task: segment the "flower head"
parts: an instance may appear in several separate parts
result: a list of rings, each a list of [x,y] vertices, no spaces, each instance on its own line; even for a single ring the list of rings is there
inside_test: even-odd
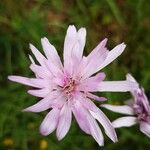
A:
[[[32,63],[30,69],[35,73],[35,78],[30,78],[18,76],[9,76],[10,80],[30,86],[34,88],[34,89],[28,91],[29,94],[39,97],[41,97],[41,100],[32,106],[29,107],[23,110],[25,111],[34,112],[40,112],[49,109],[49,113],[47,114],[40,127],[40,131],[42,135],[47,135],[51,133],[56,129],[56,134],[58,139],[61,140],[66,135],[69,130],[71,123],[73,113],[81,129],[86,133],[93,136],[99,145],[103,145],[104,142],[102,133],[95,119],[96,119],[101,123],[104,128],[107,135],[115,142],[117,141],[117,137],[114,129],[112,125],[108,119],[102,111],[94,104],[92,100],[103,101],[107,98],[97,96],[93,94],[93,92],[104,91],[117,91],[124,92],[129,91],[135,86],[134,82],[128,81],[103,81],[105,77],[105,73],[97,73],[95,76],[94,74],[106,66],[119,56],[123,51],[125,47],[123,43],[117,46],[113,50],[109,51],[105,46],[108,39],[104,39],[87,57],[83,55],[83,51],[85,44],[86,36],[86,32],[85,28],[80,28],[78,32],[74,26],[69,26],[66,35],[64,43],[64,48],[63,57],[64,63],[62,64],[57,52],[54,46],[50,44],[47,38],[42,38],[41,41],[43,48],[46,57],[41,54],[31,43],[30,46],[31,50],[35,57],[39,63],[39,65],[36,64],[31,56],[29,56]]]
[[[102,107],[104,107],[112,111],[124,114],[130,115],[131,116],[122,117],[114,121],[113,122],[113,126],[116,128],[125,127],[129,127],[135,124],[139,124],[140,126],[140,131],[144,133],[145,134],[150,137],[150,105],[148,100],[146,96],[143,88],[138,87],[137,89],[131,90],[131,95],[132,93],[133,99],[131,100],[129,100],[125,103],[128,105],[119,106],[115,106],[107,104],[102,105]],[[129,74],[127,76],[127,80],[130,81],[135,82],[138,86],[138,84],[134,78]]]

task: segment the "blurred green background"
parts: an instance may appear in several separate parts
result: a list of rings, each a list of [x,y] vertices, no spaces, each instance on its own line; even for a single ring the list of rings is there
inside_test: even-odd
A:
[[[26,107],[33,104],[37,101],[37,98],[31,96],[26,93],[27,87],[19,84],[10,82],[7,80],[7,76],[11,74],[16,74],[30,77],[33,75],[29,68],[30,62],[27,55],[32,53],[29,49],[29,43],[32,43],[41,50],[40,38],[45,36],[49,38],[50,42],[56,46],[61,57],[62,55],[64,38],[68,25],[73,24],[78,27],[86,27],[87,31],[87,41],[85,49],[85,54],[88,54],[99,42],[101,40],[106,37],[109,39],[108,44],[108,48],[112,48],[116,45],[122,42],[126,43],[127,47],[124,53],[116,60],[104,70],[107,75],[107,80],[121,80],[125,79],[125,74],[131,72],[136,79],[143,85],[149,98],[150,98],[150,17],[150,4],[145,0],[1,0],[0,3],[0,150],[75,150],[96,150],[100,149],[109,150],[128,150],[126,149],[147,150],[150,145],[150,139],[140,132],[138,125],[131,128],[117,129],[117,131],[119,142],[114,144],[105,135],[105,146],[100,148],[93,138],[83,133],[73,119],[73,122],[70,131],[62,141],[58,142],[54,133],[46,137],[40,136],[38,128],[46,113],[24,113],[20,111]],[[109,103],[122,104],[124,100],[130,97],[129,93],[104,93],[104,95],[108,97]],[[103,110],[112,121],[119,116],[117,115],[105,110]]]

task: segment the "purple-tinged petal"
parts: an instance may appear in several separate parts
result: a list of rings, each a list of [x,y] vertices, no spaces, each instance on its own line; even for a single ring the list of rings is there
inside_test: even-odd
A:
[[[140,87],[142,88],[139,88],[139,84],[137,82],[131,74],[127,74],[126,77],[128,81],[130,81],[134,82],[137,86],[137,88],[136,89],[132,89],[131,92],[134,98],[136,104],[141,106],[142,104],[144,108],[148,113],[150,111],[149,102],[144,90],[144,88]]]
[[[66,71],[70,74],[72,74],[76,73],[77,68],[79,63],[80,63],[83,53],[84,45],[85,47],[86,32],[85,28],[81,28],[77,33],[75,26],[69,26],[67,32],[65,39],[64,46],[64,69],[65,73]]]
[[[140,123],[140,131],[142,132],[149,137],[150,137],[150,124],[146,122],[142,121]]]
[[[63,55],[64,59],[64,68],[67,70],[69,70],[71,61],[71,55],[76,43],[77,39],[77,32],[75,27],[76,26],[70,25],[67,30],[67,31],[64,43],[64,54],[63,52],[64,56]]]
[[[103,79],[104,81],[105,75],[105,73],[98,73],[98,74],[89,78],[82,80],[78,87],[79,90],[82,91],[88,91],[92,92],[95,91],[93,92],[97,91],[97,89],[99,85],[99,84]]]
[[[91,93],[86,93],[87,97],[91,99],[92,100],[100,101],[100,102],[108,100],[104,97],[100,97],[95,95]]]
[[[90,130],[87,122],[87,118],[86,115],[87,113],[84,107],[82,107],[82,105],[78,102],[76,102],[74,106],[72,108],[73,113],[75,117],[75,119],[76,119],[79,126],[85,133],[90,134]]]
[[[94,56],[98,54],[98,52],[103,52],[103,49],[106,45],[108,39],[106,38],[100,42],[92,51],[88,56],[88,59],[92,59]]]
[[[8,76],[8,79],[12,81],[20,83],[26,85],[31,86],[35,87],[34,86],[31,82],[30,84],[30,79],[26,77],[17,76],[13,75],[14,76]]]
[[[93,117],[91,115],[87,109],[85,109],[85,107],[78,101],[76,101],[76,102],[72,108],[72,110],[77,121],[80,127],[84,132],[93,136],[93,137],[100,146],[104,145],[104,141],[102,133],[97,123]]]
[[[31,55],[29,55],[29,58],[32,64],[35,64],[35,62]]]
[[[52,76],[51,72],[47,69],[41,66],[35,64],[31,64],[30,67],[30,68],[35,74],[37,76],[41,78],[51,78]]]
[[[98,120],[105,130],[106,135],[114,142],[117,142],[118,141],[116,133],[112,125],[112,124],[104,113],[99,109],[96,110],[98,111],[93,112],[95,111],[90,111],[91,115],[96,119]]]
[[[39,97],[46,97],[51,91],[51,90],[47,88],[43,88],[43,89],[29,90],[28,89],[28,93],[34,96]]]
[[[60,69],[62,69],[62,64],[59,56],[54,46],[51,44],[50,43],[47,38],[46,39],[45,37],[41,39],[42,46],[46,56],[47,57],[49,61],[51,61],[53,65],[55,65]]]
[[[63,76],[63,73],[61,69],[60,69],[56,66],[51,63],[52,62],[46,61],[45,64],[48,69],[52,74],[54,77]]]
[[[56,78],[58,77],[54,78],[53,79],[53,83],[55,83],[55,84],[60,86],[63,87],[64,86],[64,82],[63,78],[59,77],[61,78]]]
[[[112,122],[114,128],[127,127],[129,127],[135,125],[137,122],[137,118],[136,117],[126,116],[128,117],[123,117],[119,118]]]
[[[23,110],[23,111],[30,112],[41,112],[46,110],[50,108],[51,108],[52,104],[53,106],[54,100],[58,98],[60,93],[56,92],[51,92],[48,96],[44,98],[35,104]]]
[[[83,79],[84,79],[91,76],[93,74],[97,72],[98,70],[99,72],[99,68],[106,58],[108,54],[108,52],[107,48],[103,47],[106,45],[102,43],[105,43],[105,40],[103,40],[89,55],[88,57],[87,55],[87,63],[84,69],[83,71],[82,69],[82,74],[81,74]]]
[[[53,108],[46,116],[42,122],[40,126],[40,133],[45,136],[46,136],[53,132],[56,128],[58,122],[60,110],[56,108]]]
[[[30,79],[29,80],[31,84],[32,84],[38,88],[52,87],[51,86],[51,80],[47,79],[42,79],[38,78],[40,79],[36,78],[32,78]]]
[[[100,128],[99,127],[95,119],[89,114],[87,116],[90,130],[91,134],[96,141],[99,145],[99,146],[103,146],[104,144],[104,140],[103,135]]]
[[[87,98],[81,97],[79,100],[83,107],[84,106],[87,110],[96,111],[97,111],[98,107],[89,99]]]
[[[139,89],[135,91],[133,95],[134,97],[135,103],[141,107],[142,107],[146,110],[144,111],[150,112],[150,108],[149,103],[147,96],[146,96],[143,88],[140,89],[139,87]]]
[[[63,139],[68,132],[70,128],[71,124],[72,117],[72,113],[70,107],[69,108],[67,102],[63,107],[60,112],[59,121],[57,127],[56,133],[58,140],[59,140]]]
[[[41,112],[46,110],[50,108],[51,107],[51,103],[53,103],[50,101],[53,101],[48,98],[45,98],[41,100],[35,104],[23,110],[23,111],[28,112]]]
[[[122,44],[120,44],[118,45],[109,52],[107,57],[104,62],[103,62],[99,68],[100,71],[102,69],[113,61],[119,56],[121,55],[124,50],[126,46],[123,42]]]
[[[128,73],[126,76],[126,78],[129,82],[130,81],[137,83],[137,82],[133,77],[132,75]]]
[[[43,66],[45,66],[45,63],[44,63],[46,59],[40,52],[36,47],[31,44],[30,43],[30,48],[32,52],[36,58],[39,63]]]
[[[99,83],[99,86],[97,90],[103,92],[104,91],[119,92],[125,92],[133,90],[131,89],[136,89],[137,87],[136,83],[135,85],[134,82],[128,81],[103,81]]]
[[[84,48],[86,40],[86,29],[84,28],[80,28],[77,34],[78,38],[79,46],[80,44],[80,48],[77,52],[76,50],[76,56],[77,56],[79,60],[81,60],[83,53]]]
[[[133,108],[129,107],[131,106],[124,105],[120,106],[116,106],[108,104],[102,104],[101,107],[103,107],[111,111],[123,114],[134,115],[134,111]]]
[[[26,77],[18,76],[12,75],[14,76],[8,76],[8,79],[15,82],[30,86],[38,88],[42,88],[43,86],[43,81],[39,80],[41,79],[31,79]],[[40,81],[40,83],[36,82],[38,80]],[[39,84],[42,82],[42,86]]]

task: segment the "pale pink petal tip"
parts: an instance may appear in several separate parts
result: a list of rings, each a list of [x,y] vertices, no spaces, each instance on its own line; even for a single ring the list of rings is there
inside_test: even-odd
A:
[[[149,137],[150,137],[150,124],[146,123],[148,122],[141,121],[140,124],[140,131],[142,132]]]
[[[136,82],[136,81],[132,75],[128,73],[126,76],[126,79],[129,81]]]
[[[76,27],[73,25],[69,25],[68,29],[67,30],[67,34],[71,35],[75,35],[77,31],[76,32]]]
[[[32,64],[35,64],[35,62],[31,55],[29,55],[29,58]]]
[[[138,118],[129,116],[127,117],[123,117],[119,118],[112,122],[114,128],[128,127],[135,125],[137,123],[137,119]]]
[[[108,40],[106,37],[105,39],[103,39],[101,43],[103,46],[104,48]]]
[[[108,104],[102,104],[101,107],[103,107],[111,111],[123,114],[134,115],[134,111],[133,108],[129,107],[131,106],[124,105],[120,106],[116,106]]]
[[[49,135],[51,133],[56,129],[58,121],[59,115],[59,111],[60,113],[59,109],[52,109],[46,116],[42,122],[40,126],[40,133],[45,136]]]
[[[98,120],[105,130],[105,132],[110,139],[114,142],[117,142],[118,141],[116,133],[112,124],[103,112],[102,112],[99,108],[97,112],[90,111],[90,112],[94,118]]]
[[[14,76],[8,76],[8,79],[12,81],[14,81]]]
[[[72,116],[72,112],[70,108],[69,108],[67,104],[65,104],[61,110],[60,113],[59,122],[58,120],[57,128],[56,132],[57,138],[59,141],[65,137],[65,136],[68,132],[70,128],[71,124]]]

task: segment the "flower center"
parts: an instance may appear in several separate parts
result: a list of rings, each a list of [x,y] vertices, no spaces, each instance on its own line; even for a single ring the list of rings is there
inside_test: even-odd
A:
[[[148,115],[146,111],[144,109],[142,105],[134,105],[134,110],[139,121],[140,120],[147,120]]]
[[[63,90],[65,93],[65,94],[69,95],[75,90],[76,84],[74,79],[73,81],[72,77],[65,85],[63,88]]]

